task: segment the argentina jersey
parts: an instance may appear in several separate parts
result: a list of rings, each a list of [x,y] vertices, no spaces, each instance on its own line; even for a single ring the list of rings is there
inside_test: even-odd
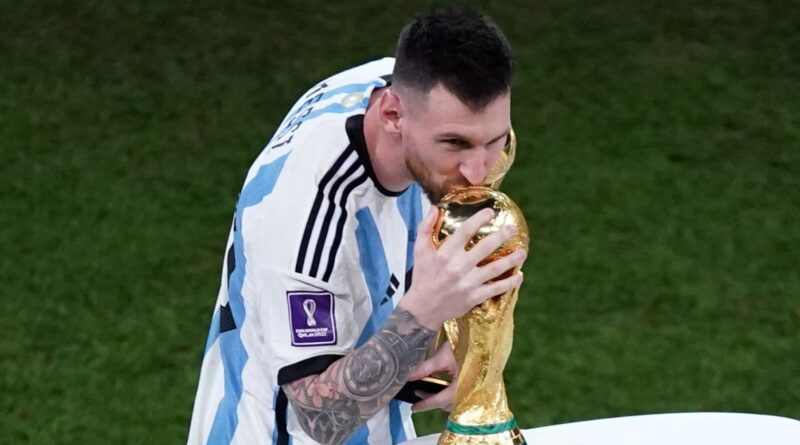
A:
[[[336,74],[313,87],[297,101],[247,173],[237,204],[225,252],[219,292],[204,353],[188,440],[189,445],[268,444],[316,444],[302,429],[279,385],[325,371],[330,364],[364,344],[386,321],[410,285],[417,226],[429,204],[417,183],[398,193],[383,188],[372,169],[363,132],[363,118],[372,92],[389,85],[394,59],[385,58]],[[409,404],[394,400],[353,434],[348,444],[395,444],[415,437]]]

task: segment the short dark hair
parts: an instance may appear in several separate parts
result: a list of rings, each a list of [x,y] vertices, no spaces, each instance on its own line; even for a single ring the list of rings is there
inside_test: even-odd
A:
[[[418,16],[402,30],[396,49],[393,82],[401,88],[407,87],[426,94],[439,83],[472,109],[482,109],[495,98],[510,91],[514,62],[511,47],[507,39],[491,18],[473,9],[462,6],[451,6]]]

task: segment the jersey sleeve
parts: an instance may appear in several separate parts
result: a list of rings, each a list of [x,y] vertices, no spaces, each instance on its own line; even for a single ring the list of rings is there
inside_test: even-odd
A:
[[[358,329],[354,320],[354,310],[351,297],[344,291],[332,288],[326,283],[287,269],[264,268],[254,273],[255,309],[261,322],[265,360],[269,360],[268,367],[279,384],[288,383],[297,379],[322,372],[332,363],[353,350],[358,339]]]
[[[324,371],[330,363],[352,351],[358,339],[359,329],[356,324],[351,287],[341,280],[325,281],[297,267],[298,260],[305,251],[302,241],[309,219],[313,219],[313,209],[319,181],[314,172],[313,163],[319,161],[296,151],[287,158],[278,179],[269,193],[247,201],[253,203],[246,207],[239,205],[238,213],[241,232],[234,242],[242,245],[242,258],[245,277],[243,284],[243,296],[248,313],[254,315],[250,331],[247,335],[254,350],[250,356],[262,361],[259,368],[268,373],[270,381],[281,384],[289,377],[299,378]],[[318,162],[331,163],[330,159]],[[256,175],[252,181],[259,181]]]
[[[242,245],[242,267],[245,271],[244,299],[249,311],[258,317],[248,338],[254,339],[264,369],[269,369],[271,378],[281,380],[286,374],[285,369],[302,369],[307,376],[328,368],[324,364],[349,353],[358,341],[361,326],[369,316],[369,309],[353,303],[368,298],[352,290],[357,287],[337,266],[350,260],[341,256],[350,199],[368,178],[367,170],[348,132],[349,117],[362,115],[373,89],[386,85],[387,80],[376,76],[391,71],[393,60],[387,59],[342,76],[335,76],[317,85],[299,100],[249,171],[237,207],[240,230],[238,244]]]

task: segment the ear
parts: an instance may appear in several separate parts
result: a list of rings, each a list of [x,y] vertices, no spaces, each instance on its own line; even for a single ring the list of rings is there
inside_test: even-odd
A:
[[[401,99],[391,88],[387,88],[381,96],[379,102],[379,113],[380,125],[387,133],[394,134],[399,134],[400,132],[401,122],[403,114],[402,112]]]

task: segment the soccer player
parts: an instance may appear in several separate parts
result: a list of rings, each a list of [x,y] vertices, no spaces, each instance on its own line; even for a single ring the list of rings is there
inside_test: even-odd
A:
[[[298,100],[248,172],[236,209],[225,256],[221,284],[203,360],[188,441],[190,445],[319,443],[396,444],[414,437],[410,404],[394,398],[405,384],[440,370],[457,373],[451,349],[447,345],[425,362],[421,359],[443,321],[462,315],[490,297],[521,284],[520,273],[486,285],[489,280],[522,263],[526,255],[521,251],[479,268],[478,263],[513,234],[509,228],[490,235],[466,252],[466,240],[492,218],[489,209],[474,215],[436,251],[430,238],[437,212],[429,206],[455,187],[481,183],[503,148],[510,131],[510,90],[513,62],[508,42],[492,20],[468,8],[449,8],[418,17],[401,32],[395,55],[341,72],[315,85]],[[453,399],[453,386],[436,394],[425,394],[413,409],[447,408]]]

